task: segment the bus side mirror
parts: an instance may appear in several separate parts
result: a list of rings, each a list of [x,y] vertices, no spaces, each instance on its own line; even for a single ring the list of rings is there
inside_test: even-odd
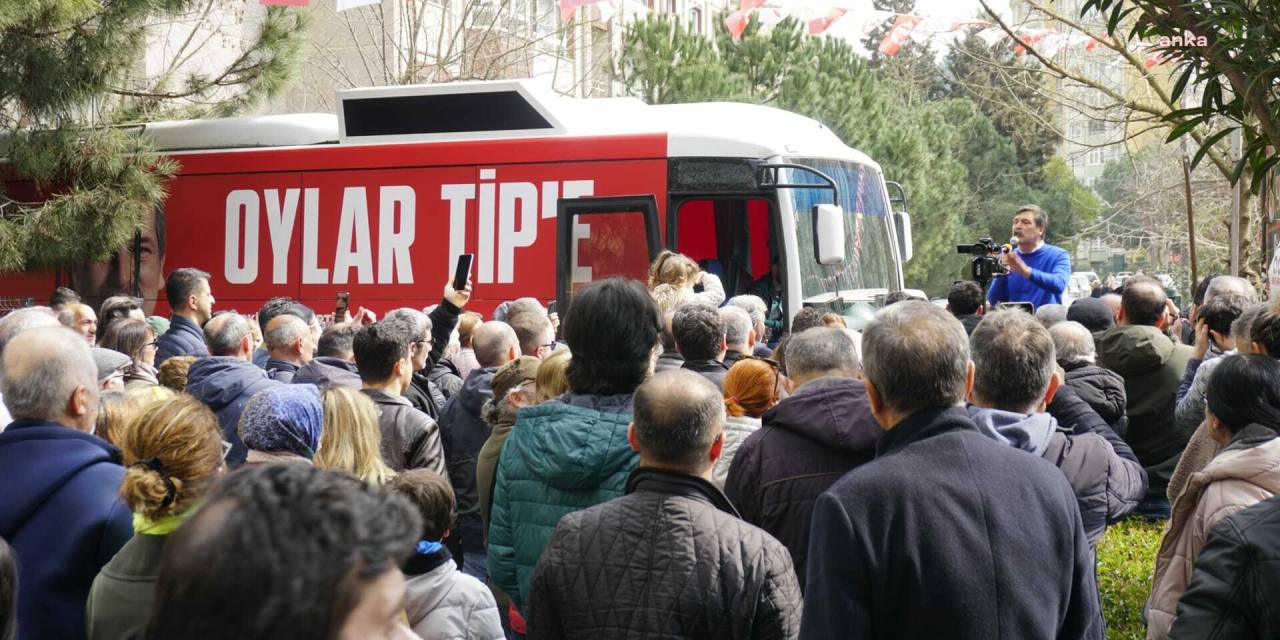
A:
[[[913,255],[913,246],[910,214],[906,211],[901,211],[894,214],[901,258],[903,263],[910,261]]]
[[[845,231],[844,227],[845,215],[841,207],[829,204],[814,205],[813,213],[815,227],[814,231],[816,260],[820,265],[838,265],[845,262]]]

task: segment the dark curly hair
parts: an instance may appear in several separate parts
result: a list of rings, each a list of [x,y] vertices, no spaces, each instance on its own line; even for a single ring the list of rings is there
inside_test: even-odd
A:
[[[572,354],[567,371],[567,378],[572,391],[581,394],[631,394],[649,375],[652,355],[663,327],[657,305],[641,282],[613,276],[590,284],[574,297],[563,321],[563,334]]]
[[[350,476],[305,465],[266,465],[234,473],[212,491],[200,511],[176,532],[165,546],[147,638],[335,639],[368,584],[400,564],[413,550],[423,525],[416,509],[407,499],[387,489],[372,487]]]

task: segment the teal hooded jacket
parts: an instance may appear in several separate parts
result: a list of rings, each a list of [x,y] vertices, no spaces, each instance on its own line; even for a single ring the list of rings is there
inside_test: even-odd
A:
[[[488,564],[490,580],[507,594],[523,615],[526,610],[534,567],[562,516],[624,495],[627,478],[638,464],[638,455],[630,446],[626,433],[631,419],[631,395],[596,396],[568,394],[557,400],[519,410],[514,429],[504,445],[497,470],[488,535]]]

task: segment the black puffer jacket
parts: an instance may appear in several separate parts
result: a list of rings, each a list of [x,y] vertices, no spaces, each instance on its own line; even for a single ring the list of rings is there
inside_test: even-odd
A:
[[[802,600],[786,549],[765,532],[740,520],[725,496],[705,479],[642,467],[629,476],[625,496],[562,517],[533,573],[528,621],[529,640],[554,638],[609,639],[640,638],[687,639],[785,639],[798,637]]]
[[[831,377],[812,380],[801,386],[794,395],[782,401],[762,416],[762,427],[743,441],[730,467],[724,490],[747,522],[760,526],[784,544],[790,552],[800,580],[803,586],[812,510],[817,497],[844,474],[874,457],[876,443],[884,432],[871,415],[864,384],[858,380]]]
[[[1280,495],[1263,501],[1226,518],[1214,527],[1196,563],[1192,578],[1178,605],[1177,615],[1169,636],[1171,640],[1194,639],[1280,639],[1280,607],[1275,606],[1275,597],[1280,591],[1280,535]]]
[[[1118,373],[1102,367],[1085,363],[1078,363],[1063,367],[1066,373],[1065,384],[1070,387],[1123,438],[1129,421],[1126,416],[1127,400],[1123,378]]]
[[[479,510],[476,469],[477,458],[492,430],[483,417],[483,407],[493,396],[492,381],[497,368],[486,368],[474,371],[466,380],[462,389],[447,402],[441,411],[439,422],[449,477],[457,499],[457,524],[453,531],[465,551],[483,552],[484,548],[484,532]]]

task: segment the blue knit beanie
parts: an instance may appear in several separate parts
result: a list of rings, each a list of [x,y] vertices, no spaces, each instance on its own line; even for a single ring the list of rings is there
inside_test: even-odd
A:
[[[323,411],[320,393],[316,386],[309,384],[285,384],[271,387],[254,395],[247,404],[241,416],[238,431],[245,445],[250,449],[270,453],[291,453],[311,459],[319,447],[323,425]]]

